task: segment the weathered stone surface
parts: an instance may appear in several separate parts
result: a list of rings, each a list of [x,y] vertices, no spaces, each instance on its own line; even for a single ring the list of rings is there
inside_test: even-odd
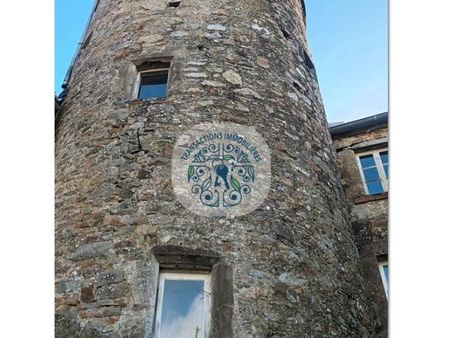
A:
[[[224,26],[220,24],[210,24],[206,27],[210,30],[226,31],[227,28]]]
[[[112,242],[98,242],[96,243],[92,243],[80,246],[70,257],[70,259],[75,261],[101,257],[106,257],[110,252],[112,246]]]
[[[225,84],[221,83],[221,82],[205,80],[205,81],[202,82],[202,85],[206,86],[215,87],[225,87]]]
[[[58,293],[70,294],[79,291],[81,283],[80,279],[75,280],[73,279],[66,279],[56,282],[55,291]]]
[[[126,224],[126,222],[124,218],[119,216],[113,215],[108,215],[104,217],[103,221],[103,225],[122,226]]]
[[[290,286],[303,286],[306,282],[306,280],[301,278],[296,278],[290,273],[282,273],[278,278],[278,280]]]
[[[138,227],[136,230],[137,233],[142,236],[147,236],[154,235],[157,233],[158,227],[152,224],[146,224]]]
[[[251,96],[258,99],[262,99],[262,97],[257,93],[251,89],[247,88],[240,88],[242,89],[237,89],[233,91],[236,93],[245,96]]]
[[[207,76],[207,74],[205,73],[187,73],[186,76],[190,78],[206,78]]]
[[[108,284],[115,284],[123,281],[124,279],[124,275],[123,271],[111,271],[109,272],[103,272],[99,274],[98,275],[96,279],[96,286],[97,288]]]
[[[128,290],[128,285],[125,283],[122,283],[118,284],[109,284],[96,288],[95,293],[95,299],[98,301],[110,299],[121,298],[127,296]],[[108,303],[104,302],[102,304],[106,305]]]
[[[189,35],[189,33],[185,31],[174,31],[176,32],[172,32],[170,35],[170,36],[175,37],[180,37],[184,36]]]
[[[257,65],[258,65],[263,68],[267,69],[270,68],[269,62],[268,59],[267,59],[263,57],[258,57],[256,61]]]
[[[55,319],[55,337],[58,338],[100,338],[105,337],[101,333],[94,329],[86,327],[82,327],[78,321],[73,319],[69,319],[66,317],[56,314]]]
[[[358,165],[358,152],[370,150],[387,148],[388,136],[388,128],[381,121],[379,126],[375,125],[348,135],[333,137],[333,146],[337,152],[337,161],[342,183],[351,209],[351,220],[355,235],[359,254],[361,258],[363,275],[366,281],[366,286],[371,300],[375,305],[376,318],[375,327],[376,337],[388,337],[388,305],[378,265],[383,262],[388,260],[388,193],[373,195],[366,195],[364,185]]]
[[[204,36],[209,39],[213,39],[213,40],[222,38],[222,35],[221,34],[217,32],[212,32],[214,33],[205,33]]]
[[[83,303],[90,303],[94,302],[95,298],[94,297],[94,284],[91,284],[87,286],[81,288],[80,295],[80,301]]]
[[[225,78],[225,80],[232,84],[241,86],[242,84],[242,77],[237,73],[231,70],[229,70],[225,72],[221,75]]]
[[[79,318],[83,319],[92,318],[106,317],[117,316],[121,314],[121,307],[115,306],[106,306],[108,307],[95,308],[83,310],[79,311],[78,316],[79,314]]]

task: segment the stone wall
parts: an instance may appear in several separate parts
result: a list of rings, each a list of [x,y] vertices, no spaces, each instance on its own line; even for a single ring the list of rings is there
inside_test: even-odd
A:
[[[315,72],[306,43],[303,11],[298,0],[258,1],[230,0],[182,0],[178,8],[169,7],[166,0],[100,0],[88,33],[89,37],[75,63],[68,90],[57,119],[56,140],[56,294],[57,332],[92,330],[105,337],[151,337],[153,324],[159,264],[151,249],[168,245],[194,250],[206,248],[220,256],[220,261],[233,269],[233,304],[230,316],[232,331],[222,337],[370,337],[375,327],[375,315],[367,298],[349,213],[337,170]],[[272,166],[272,187],[264,204],[251,214],[233,219],[201,217],[188,212],[175,200],[171,183],[171,156],[174,143],[183,130],[202,122],[232,122],[255,127],[271,148]],[[168,98],[157,101],[144,101],[132,98],[138,62],[162,57],[171,59]]]
[[[350,136],[338,137],[333,137],[333,146],[337,153],[337,161],[342,183],[346,192],[351,210],[352,225],[357,239],[358,251],[360,255],[367,287],[376,310],[377,316],[376,337],[388,337],[388,304],[378,265],[379,261],[388,261],[388,193],[370,196],[365,193],[362,178],[358,166],[357,152],[387,147],[388,137],[388,130],[386,126],[377,126]]]

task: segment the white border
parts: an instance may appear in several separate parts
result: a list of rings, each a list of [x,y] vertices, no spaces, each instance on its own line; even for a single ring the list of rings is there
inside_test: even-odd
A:
[[[449,337],[448,316],[450,268],[448,270],[450,228],[449,223],[449,199],[450,183],[448,179],[449,121],[448,110],[449,105],[450,51],[448,42],[450,2],[439,0],[390,1],[390,96],[389,112],[390,152],[390,238],[389,261],[390,267],[389,338],[440,337]]]
[[[1,193],[2,209],[0,236],[3,240],[0,249],[2,276],[0,286],[3,291],[2,300],[2,318],[1,337],[20,337],[54,337],[54,331],[54,216],[54,74],[54,1],[3,1],[0,6],[0,24],[2,35],[3,52],[0,57],[2,66],[2,122],[0,126],[0,136],[2,143],[2,165],[0,169],[2,180]],[[36,82],[31,90],[24,90],[24,76],[18,76],[18,71],[33,63],[33,75]]]

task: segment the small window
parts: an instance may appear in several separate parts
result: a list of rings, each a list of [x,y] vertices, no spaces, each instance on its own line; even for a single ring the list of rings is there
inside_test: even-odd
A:
[[[146,71],[140,73],[140,78],[138,98],[145,100],[159,99],[164,98],[167,96],[168,69],[166,70]]]
[[[380,150],[362,154],[359,155],[359,165],[366,193],[372,195],[383,193],[388,191],[388,150]]]
[[[379,265],[379,269],[383,285],[386,294],[386,298],[388,298],[388,287],[389,275],[388,262],[386,261],[384,262],[380,262]]]
[[[203,274],[199,273],[194,274],[188,273],[162,272],[159,278],[159,286],[156,317],[156,338],[207,338],[210,330],[211,291],[210,282],[210,273]]]
[[[138,76],[134,90],[134,97],[145,100],[151,100],[162,99],[167,96],[168,88],[169,69],[171,63],[168,57],[162,60],[146,61],[136,65]]]

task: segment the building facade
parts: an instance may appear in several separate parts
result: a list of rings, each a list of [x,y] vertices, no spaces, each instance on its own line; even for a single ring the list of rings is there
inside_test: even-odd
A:
[[[387,337],[388,329],[388,282],[389,278],[388,259],[388,165],[388,112],[331,127],[330,132],[332,137],[342,184],[345,190],[351,210],[351,220],[356,239],[366,285],[377,314],[376,335],[382,337]]]
[[[378,312],[365,279],[369,270],[361,263],[358,247],[367,236],[363,229],[355,239],[353,230],[357,225],[341,183],[314,67],[306,41],[306,10],[302,0],[253,1],[235,0],[214,1],[210,0],[99,0],[96,4],[82,41],[64,83],[65,89],[58,102],[56,121],[55,290],[56,337],[73,337],[263,338],[270,337],[374,337],[379,325]],[[242,134],[254,128],[269,147],[271,160],[270,188],[262,203],[246,214],[234,217],[209,217],[192,212],[178,200],[172,175],[175,147],[185,131],[204,123],[240,125]],[[235,192],[243,187],[225,171],[223,165],[214,167],[226,187],[228,179]],[[195,178],[189,170],[186,179]],[[212,182],[204,181],[205,190]]]

